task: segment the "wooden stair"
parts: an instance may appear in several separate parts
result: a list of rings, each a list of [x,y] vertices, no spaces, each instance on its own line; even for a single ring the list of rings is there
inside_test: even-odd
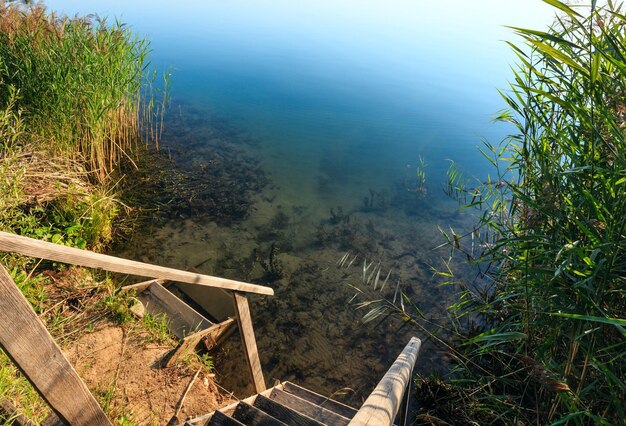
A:
[[[227,426],[231,425],[268,426],[288,426],[292,425],[305,426],[313,426],[334,425],[343,426],[348,425],[351,419],[357,414],[357,410],[353,408],[304,388],[290,382],[285,382],[274,387],[228,406],[209,414],[189,420],[184,424],[188,426]]]
[[[123,291],[133,291],[137,294],[138,303],[132,308],[136,315],[141,316],[147,311],[152,315],[165,315],[168,321],[168,329],[180,340],[178,347],[167,357],[166,367],[173,365],[184,356],[197,350],[202,345],[209,350],[218,345],[236,328],[236,319],[231,317],[217,323],[212,322],[170,291],[166,286],[167,280],[150,280],[143,282],[123,287]]]

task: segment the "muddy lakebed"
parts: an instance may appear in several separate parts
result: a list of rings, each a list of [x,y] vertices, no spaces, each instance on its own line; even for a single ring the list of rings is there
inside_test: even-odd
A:
[[[440,194],[415,190],[415,167],[408,163],[387,186],[350,185],[350,191],[331,191],[328,174],[340,172],[329,167],[322,155],[317,175],[309,176],[316,183],[295,193],[282,187],[293,185],[273,175],[267,157],[266,140],[256,138],[213,113],[187,104],[177,104],[166,120],[158,164],[150,170],[151,184],[139,184],[141,203],[148,207],[143,225],[116,251],[123,256],[161,265],[184,269],[195,268],[198,272],[269,286],[276,290],[273,297],[251,296],[253,321],[262,364],[268,386],[278,380],[289,380],[357,406],[367,396],[412,335],[421,334],[413,327],[405,326],[397,315],[365,324],[361,321],[370,308],[358,308],[359,302],[381,298],[393,299],[404,292],[430,321],[439,322],[456,289],[444,285],[433,273],[449,255],[447,248],[435,249],[445,241],[437,227],[468,228],[470,218],[458,210],[457,205]],[[235,334],[214,354],[218,384],[240,397],[253,393],[240,341]],[[423,374],[446,371],[447,355],[441,348],[426,340],[416,370]]]

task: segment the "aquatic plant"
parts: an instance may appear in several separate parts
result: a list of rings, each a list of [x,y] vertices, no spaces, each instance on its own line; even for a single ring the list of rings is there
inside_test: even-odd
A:
[[[282,263],[278,258],[279,248],[275,243],[272,243],[269,250],[267,255],[265,256],[256,251],[257,260],[265,272],[264,279],[271,283],[278,280],[282,279],[285,275],[284,269]]]
[[[387,201],[384,193],[382,192],[376,191],[370,188],[369,191],[369,196],[365,196],[363,199],[363,206],[362,210],[367,212],[374,211],[381,211],[387,209]]]

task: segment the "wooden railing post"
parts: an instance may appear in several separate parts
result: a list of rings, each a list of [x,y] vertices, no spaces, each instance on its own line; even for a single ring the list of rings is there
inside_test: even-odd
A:
[[[404,394],[412,377],[412,372],[421,344],[421,340],[417,338],[413,337],[370,395],[363,404],[349,424],[351,426],[363,426],[367,425],[376,426],[391,426],[400,408]]]
[[[111,425],[102,409],[55,342],[45,326],[2,265],[0,265],[0,346],[27,378],[60,419],[73,426],[90,425]]]
[[[252,323],[248,300],[245,294],[238,292],[233,292],[239,327],[242,342],[254,384],[257,393],[263,392],[266,388],[259,357]]]

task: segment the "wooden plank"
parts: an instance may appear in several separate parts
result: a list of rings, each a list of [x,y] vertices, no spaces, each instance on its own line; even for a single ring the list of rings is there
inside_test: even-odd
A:
[[[152,279],[150,280],[149,280],[134,284],[121,287],[120,290],[123,291],[128,291],[133,290],[138,294],[139,294],[155,282],[161,284],[159,285],[164,285],[168,282],[165,280]]]
[[[120,258],[64,246],[4,232],[0,232],[0,251],[21,253],[22,255],[93,268],[97,268],[119,273],[184,282],[196,285],[269,295],[274,295],[274,290],[268,287],[251,284],[159,266]]]
[[[260,395],[265,396],[269,396],[274,389],[282,389],[284,384],[280,383],[279,384],[258,394],[253,395],[240,401],[237,401],[225,407],[222,407],[219,411],[223,413],[228,415],[233,413],[238,403],[242,401],[250,405],[254,405],[256,398]],[[185,422],[185,426],[205,426],[210,420],[213,416],[214,412],[208,414],[200,416],[190,419]]]
[[[169,321],[168,325],[172,333],[181,339],[188,335],[192,334],[199,330],[204,330],[210,328],[213,324],[196,311],[157,282],[153,282],[148,288],[141,293],[138,297],[145,307],[147,311],[153,315],[166,314]]]
[[[292,394],[279,390],[275,390],[270,394],[269,398],[280,404],[288,407],[306,416],[316,420],[323,424],[326,424],[336,426],[346,426],[349,424],[350,420],[338,414],[300,398]]]
[[[283,390],[315,404],[321,406],[342,416],[351,419],[357,412],[357,410],[349,406],[304,388],[290,382],[285,382]]]
[[[211,426],[244,426],[244,424],[218,411],[216,411],[211,419],[207,424]]]
[[[174,365],[188,354],[196,351],[197,347],[203,339],[207,339],[211,341],[211,344],[206,345],[208,349],[210,349],[218,344],[216,343],[221,340],[221,336],[230,331],[228,330],[234,328],[235,323],[235,319],[229,319],[221,323],[213,325],[208,328],[192,334],[183,338],[181,342],[170,356],[166,364],[166,367],[170,367]]]
[[[248,300],[245,294],[234,292],[233,296],[235,301],[238,323],[241,337],[247,361],[255,387],[257,393],[263,392],[266,388],[259,357],[251,317]]]
[[[209,314],[217,321],[222,321],[229,317],[235,317],[236,313],[231,293],[222,289],[202,287],[183,283],[172,283],[176,288],[190,298]]]
[[[258,395],[254,403],[254,406],[267,413],[273,417],[289,425],[310,426],[321,426],[323,424],[294,410],[278,403],[268,398],[261,395]]]
[[[355,425],[362,426],[366,425],[387,426],[392,425],[395,418],[401,405],[404,393],[407,386],[411,379],[411,375],[421,344],[420,339],[414,337],[409,342],[393,364],[361,407],[350,423],[351,426]]]
[[[287,426],[286,424],[255,407],[241,401],[237,406],[232,416],[235,419],[248,426]]]
[[[0,346],[29,380],[42,397],[62,420],[71,425],[112,425],[101,408],[53,339],[43,323],[15,284],[5,269],[0,264]]]
[[[0,395],[0,422],[2,425],[17,426],[37,426],[31,420],[27,418],[22,414],[19,411],[13,404],[13,403],[4,397]]]

